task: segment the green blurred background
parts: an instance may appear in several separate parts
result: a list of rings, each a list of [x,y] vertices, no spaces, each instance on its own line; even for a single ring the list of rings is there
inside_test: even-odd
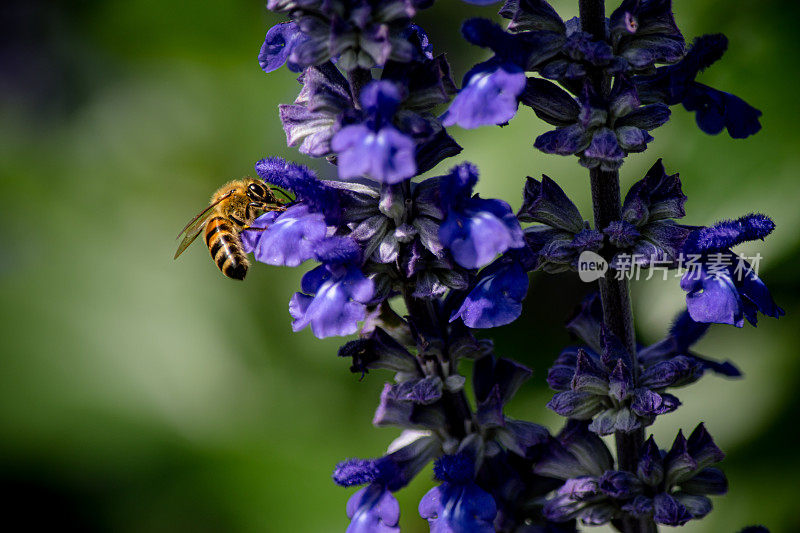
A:
[[[308,331],[292,334],[286,304],[304,270],[255,265],[244,284],[224,279],[199,244],[174,263],[175,233],[223,181],[251,173],[254,161],[266,155],[281,155],[331,172],[286,146],[275,106],[293,99],[299,87],[286,68],[265,76],[255,59],[266,29],[277,20],[259,2],[166,0],[45,2],[16,0],[0,6],[0,168],[3,207],[0,211],[0,306],[2,333],[0,364],[0,480],[5,520],[22,519],[30,531],[43,526],[87,531],[334,532],[346,528],[344,505],[350,493],[329,481],[333,464],[349,456],[379,456],[398,431],[370,427],[378,393],[388,375],[376,371],[360,382],[335,355],[340,339],[316,340]],[[676,413],[660,418],[652,431],[666,448],[679,427],[689,431],[702,419],[728,455],[724,465],[732,484],[729,495],[715,499],[715,513],[685,531],[724,532],[762,522],[776,532],[800,531],[797,446],[800,373],[797,264],[800,259],[798,152],[797,2],[678,0],[675,13],[687,38],[722,30],[732,39],[727,57],[702,76],[704,82],[736,93],[763,110],[764,131],[746,142],[702,135],[687,112],[677,108],[646,154],[632,156],[621,172],[627,188],[661,155],[669,171],[680,171],[688,201],[686,223],[700,224],[759,210],[773,215],[779,227],[769,241],[740,249],[764,255],[760,270],[788,317],[752,328],[715,327],[699,346],[700,353],[737,362],[747,377],[736,382],[710,377],[678,394],[685,404]],[[566,276],[534,276],[523,318],[493,333],[500,353],[530,364],[535,374],[510,406],[511,414],[556,428],[560,420],[546,409],[546,369],[568,339],[561,324],[589,287]],[[525,109],[508,127],[452,132],[482,171],[481,194],[506,198],[517,208],[524,176],[545,173],[555,178],[590,215],[587,175],[573,159],[542,155],[531,148],[532,139],[545,128]],[[420,18],[439,51],[447,50],[457,79],[485,53],[459,41],[461,19],[495,10],[470,7],[458,0],[441,0]],[[634,286],[638,333],[645,343],[658,339],[683,301],[677,279]],[[404,532],[427,531],[415,511],[418,500],[431,485],[429,469],[400,494]],[[577,2],[555,2],[562,15],[573,16]]]

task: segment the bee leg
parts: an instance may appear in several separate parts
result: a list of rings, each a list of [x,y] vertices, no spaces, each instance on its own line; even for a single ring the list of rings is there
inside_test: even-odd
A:
[[[277,199],[275,196],[275,192],[277,192],[284,196],[290,202],[294,202],[295,200],[290,197],[283,190],[279,189],[272,189],[267,182],[264,182],[268,191],[273,197]],[[282,200],[278,200],[281,201],[282,203]]]

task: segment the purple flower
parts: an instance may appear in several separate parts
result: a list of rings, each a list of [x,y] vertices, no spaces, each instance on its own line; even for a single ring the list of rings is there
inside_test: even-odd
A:
[[[343,238],[330,238],[335,245],[326,250],[324,259],[326,263],[306,273],[302,280],[302,292],[295,293],[290,302],[290,313],[294,319],[292,326],[295,332],[310,325],[314,335],[320,338],[348,335],[357,332],[357,323],[365,318],[366,314],[365,304],[372,300],[374,293],[374,284],[352,262],[352,255],[357,255],[357,246],[351,240]],[[317,246],[317,253],[319,258],[321,246]],[[340,253],[343,257],[335,257]],[[341,239],[341,244],[335,239]]]
[[[520,316],[522,309],[522,301],[527,293],[529,283],[527,274],[521,263],[512,256],[507,256],[499,259],[481,271],[475,284],[467,294],[458,310],[450,318],[451,322],[459,318],[470,328],[491,328],[511,323]]]
[[[774,228],[774,223],[765,215],[748,215],[733,221],[723,221],[713,226],[696,230],[690,234],[684,246],[684,254],[701,260],[699,264],[689,265],[681,281],[681,288],[687,292],[687,306],[692,319],[697,322],[705,322],[729,324],[742,328],[745,319],[755,326],[758,312],[778,319],[785,311],[776,305],[769,291],[750,264],[730,251],[729,247],[747,241],[765,238]]]
[[[761,112],[734,95],[712,88],[694,81],[698,74],[722,57],[727,48],[728,42],[726,37],[720,33],[697,38],[685,57],[678,64],[658,68],[654,74],[634,78],[640,96],[645,103],[661,102],[671,106],[682,102],[687,110],[695,111],[698,125],[706,134],[717,134],[726,128],[732,138],[744,138],[756,133],[762,128],[759,119]]]
[[[497,64],[491,61],[477,66],[465,75],[462,89],[455,98],[447,112],[442,116],[442,121],[445,126],[458,125],[463,128],[470,129],[486,125],[498,125],[508,123],[517,112],[518,100],[526,85],[526,76],[517,66],[505,64]]]
[[[400,509],[397,501],[388,489],[380,485],[369,485],[357,491],[347,502],[346,512],[351,521],[345,533],[400,533],[399,525]]]
[[[303,70],[303,65],[298,65],[292,57],[295,46],[305,38],[295,22],[288,22],[275,25],[267,32],[265,40],[262,46],[258,57],[259,63],[263,71],[267,73],[271,72],[279,68],[288,61],[288,68],[294,72],[299,72]]]
[[[467,162],[452,169],[449,174],[440,178],[441,200],[446,216],[439,229],[439,239],[444,246],[449,249],[458,263],[466,268],[479,268],[488,264],[498,255],[511,248],[520,248],[525,245],[522,230],[509,205],[501,200],[485,200],[471,194],[478,179],[477,168]]]
[[[474,481],[474,467],[471,459],[462,454],[452,456],[444,456],[435,463],[435,474],[438,480],[444,481],[441,485],[430,490],[421,500],[419,506],[419,514],[429,522],[431,533],[459,533],[463,532],[480,533],[491,533],[495,531],[493,524],[497,511],[496,504],[492,496],[479,487]]]
[[[321,213],[310,213],[308,206],[303,204],[297,204],[279,215],[274,211],[261,216],[252,224],[251,228],[265,228],[264,231],[248,230],[243,234],[247,237],[242,239],[245,252],[253,252],[257,260],[270,265],[295,267],[316,256],[316,247],[326,236],[327,228],[324,217]]]
[[[415,145],[413,139],[405,135],[392,125],[391,121],[402,99],[400,92],[397,86],[390,82],[374,81],[363,89],[360,99],[367,118],[364,122],[345,126],[332,138],[331,149],[338,154],[339,177],[343,179],[350,179],[366,176],[382,183],[398,183],[416,174],[417,169],[414,157]]]

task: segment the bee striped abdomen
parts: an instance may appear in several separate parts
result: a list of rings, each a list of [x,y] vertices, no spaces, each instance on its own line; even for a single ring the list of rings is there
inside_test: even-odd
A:
[[[205,228],[205,239],[211,255],[221,272],[226,276],[233,279],[244,280],[249,264],[241,246],[238,235],[233,226],[227,219],[217,216],[208,221]]]

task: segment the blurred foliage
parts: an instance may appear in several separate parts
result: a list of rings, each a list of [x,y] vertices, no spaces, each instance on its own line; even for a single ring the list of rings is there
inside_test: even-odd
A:
[[[303,271],[256,265],[243,285],[223,279],[200,244],[173,263],[174,234],[223,180],[251,173],[254,161],[271,153],[308,163],[328,174],[332,171],[286,147],[275,106],[293,99],[299,87],[286,69],[265,77],[254,60],[266,29],[277,20],[258,2],[126,1],[84,0],[70,3],[15,0],[0,6],[0,187],[4,201],[0,255],[0,308],[4,348],[0,357],[0,475],[7,521],[24,520],[30,530],[45,526],[86,531],[342,532],[348,490],[335,487],[328,477],[334,464],[345,457],[379,455],[397,431],[371,428],[370,421],[385,374],[373,373],[360,382],[335,355],[340,340],[318,341],[307,331],[292,335],[286,305]],[[702,419],[728,455],[729,496],[715,499],[716,512],[685,531],[734,531],[747,524],[764,523],[775,533],[799,531],[794,481],[800,473],[796,449],[800,382],[798,310],[799,213],[797,59],[796,23],[800,10],[796,2],[700,0],[676,3],[677,17],[688,39],[705,32],[725,31],[732,43],[726,58],[703,75],[703,81],[740,95],[764,111],[764,131],[746,142],[701,135],[689,114],[677,109],[647,153],[635,156],[622,168],[625,187],[639,178],[659,155],[670,171],[679,170],[689,197],[687,223],[699,224],[758,210],[775,217],[779,230],[766,242],[742,251],[763,253],[761,271],[788,317],[741,330],[719,326],[699,345],[702,353],[737,362],[747,379],[731,382],[711,377],[679,394],[685,405],[652,428],[664,448],[680,426],[689,431]],[[588,287],[567,276],[535,276],[522,320],[493,332],[500,355],[516,357],[536,370],[510,408],[511,414],[557,427],[558,418],[547,410],[546,368],[568,339],[561,325]],[[589,216],[588,179],[575,160],[537,154],[530,143],[544,128],[527,109],[508,127],[453,132],[482,172],[481,193],[506,198],[518,208],[523,175],[546,173],[560,182]],[[493,11],[442,0],[420,18],[439,50],[447,50],[457,78],[486,53],[461,43],[458,26],[464,18]],[[674,279],[635,285],[637,324],[642,342],[658,340],[681,305],[683,294]],[[426,531],[415,506],[431,483],[428,470],[400,494],[404,531]],[[556,5],[565,15],[575,15],[575,1]]]

